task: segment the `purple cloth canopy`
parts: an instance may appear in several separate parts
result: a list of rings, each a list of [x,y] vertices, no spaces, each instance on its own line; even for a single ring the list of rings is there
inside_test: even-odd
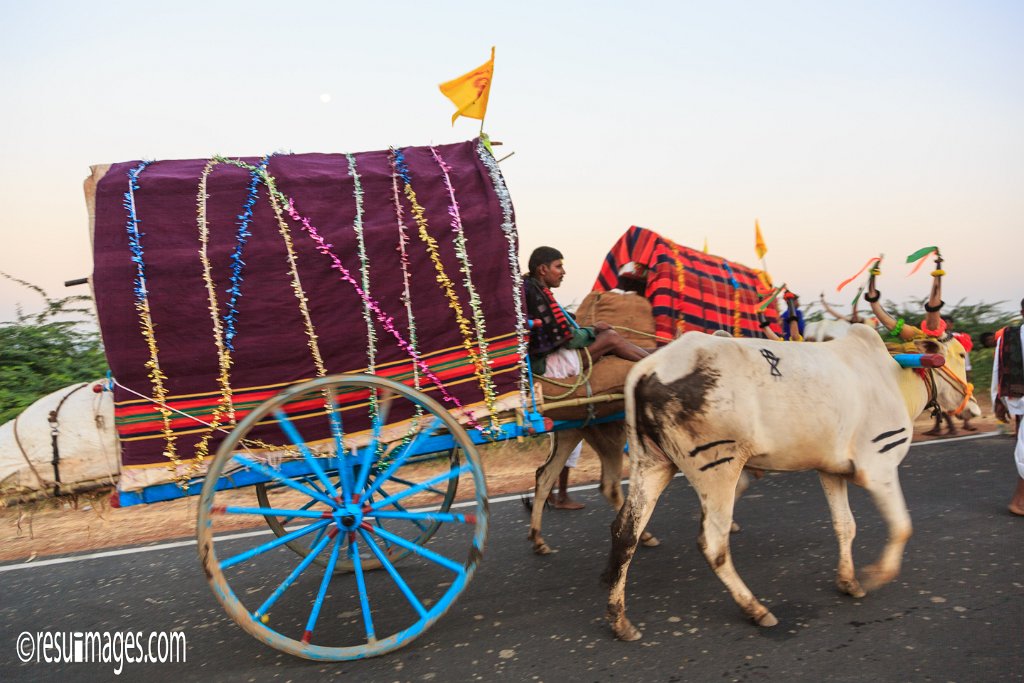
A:
[[[129,173],[141,165],[138,161],[113,164],[97,185],[93,283],[104,345],[116,382],[146,397],[154,397],[154,381],[148,365],[155,349],[170,407],[208,421],[222,394],[218,379],[222,369],[207,284],[212,281],[223,340],[233,330],[230,379],[238,421],[251,408],[289,383],[314,377],[317,373],[282,230],[265,183],[246,169],[221,160],[208,174],[206,210],[210,275],[206,278],[201,253],[198,193],[207,159],[151,162],[138,175],[133,197],[129,196]],[[516,238],[509,203],[503,208],[479,140],[456,144],[354,154],[356,177],[345,154],[286,154],[270,156],[266,170],[283,196],[293,199],[295,210],[319,232],[358,284],[368,266],[369,296],[389,315],[403,340],[412,341],[404,302],[399,220],[406,229],[411,298],[418,351],[447,386],[445,391],[464,405],[484,402],[480,373],[465,349],[466,339],[419,228],[405,185],[408,179],[464,316],[473,326],[481,315],[496,395],[515,391],[520,378],[515,287]],[[303,226],[282,207],[285,229],[293,244],[298,276],[327,373],[366,372],[371,344],[364,315],[364,298],[346,281]],[[115,415],[126,467],[166,463],[164,421],[154,403],[117,386]],[[408,382],[412,375],[410,355],[374,314],[378,373]],[[175,412],[171,422],[179,458],[189,460],[207,429]],[[156,343],[146,340],[140,318],[141,290],[136,283],[141,264]],[[473,302],[466,284],[466,260],[459,258],[453,218],[457,209],[465,237],[469,279],[479,299]],[[357,236],[357,180],[361,190],[365,259],[361,259]],[[445,394],[424,377],[425,392],[442,401]],[[454,203],[435,153],[449,169]],[[139,233],[134,261],[130,237],[134,217]],[[246,212],[252,186],[256,188],[250,219]],[[245,223],[251,235],[239,239],[239,225]],[[255,167],[262,159],[250,157],[240,161]],[[474,326],[470,344],[478,346],[478,328]]]

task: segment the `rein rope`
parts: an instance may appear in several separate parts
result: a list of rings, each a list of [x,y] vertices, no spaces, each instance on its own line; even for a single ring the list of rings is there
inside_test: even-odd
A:
[[[918,375],[924,383],[928,394],[928,400],[925,405],[925,409],[930,409],[932,419],[938,419],[943,411],[937,400],[937,388],[934,376],[934,369],[923,370]]]
[[[929,399],[925,406],[926,409],[930,408],[932,417],[936,419],[944,412],[938,402],[935,374],[937,370],[941,379],[958,390],[963,394],[963,399],[957,408],[952,411],[953,415],[960,416],[972,397],[974,390],[973,384],[960,379],[948,367],[944,365],[936,369],[930,369],[920,372],[919,376],[925,384],[929,395]]]

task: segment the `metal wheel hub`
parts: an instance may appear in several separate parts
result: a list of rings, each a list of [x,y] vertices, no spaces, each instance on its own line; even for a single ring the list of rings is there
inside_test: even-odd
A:
[[[359,527],[363,521],[363,511],[359,506],[352,504],[346,504],[333,512],[332,516],[337,526],[343,531],[352,531]]]

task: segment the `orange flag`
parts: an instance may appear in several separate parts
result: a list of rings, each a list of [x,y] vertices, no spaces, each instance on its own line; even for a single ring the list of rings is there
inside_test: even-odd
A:
[[[767,247],[764,241],[759,225],[758,219],[755,219],[755,252],[759,259],[764,258],[767,251]]]
[[[452,125],[459,116],[483,120],[485,115],[488,102],[490,86],[493,75],[494,57],[495,49],[492,47],[490,60],[473,70],[452,80],[439,85],[440,91],[455,104],[457,110],[452,117]]]

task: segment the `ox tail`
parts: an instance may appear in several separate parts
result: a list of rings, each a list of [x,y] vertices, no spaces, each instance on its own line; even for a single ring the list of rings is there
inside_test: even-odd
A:
[[[624,412],[626,424],[626,434],[631,466],[630,471],[634,469],[633,464],[643,452],[643,441],[639,434],[637,427],[637,422],[635,392],[639,375],[632,370],[627,377],[624,389]]]

